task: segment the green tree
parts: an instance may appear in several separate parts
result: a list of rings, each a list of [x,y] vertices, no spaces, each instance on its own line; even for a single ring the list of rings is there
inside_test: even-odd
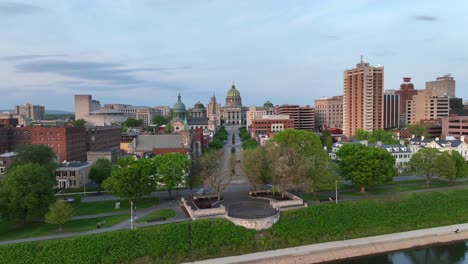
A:
[[[322,131],[322,145],[328,149],[329,151],[332,148],[333,142],[331,134],[329,130],[326,129]]]
[[[368,147],[361,144],[345,144],[338,150],[337,155],[339,159],[338,166],[339,170],[344,177],[349,180],[352,180],[353,184],[360,186],[360,192],[364,193],[366,186],[375,184],[384,183],[392,181],[393,177],[397,175],[397,170],[395,167],[395,159],[387,150],[377,147]]]
[[[189,172],[186,179],[186,183],[190,190],[192,192],[195,187],[199,186],[202,180],[201,170],[202,170],[200,162],[200,159],[196,159],[191,162]]]
[[[101,194],[101,185],[105,179],[107,179],[111,174],[112,166],[111,161],[105,158],[99,158],[91,168],[89,174],[89,178],[95,182],[98,186],[98,194]]]
[[[441,167],[450,167],[454,166],[453,161],[451,162],[443,158],[438,158],[441,153],[438,149],[434,148],[423,148],[414,154],[413,154],[408,164],[409,170],[417,175],[424,176],[426,181],[426,185],[430,185],[432,179],[436,176],[449,178],[451,176],[446,173],[451,173],[456,174],[456,172],[453,173],[451,169],[446,170],[446,169]],[[441,163],[446,162],[448,163]]]
[[[375,143],[378,141],[380,141],[385,144],[397,144],[399,143],[398,139],[395,138],[395,134],[394,133],[390,131],[386,131],[381,129],[377,129],[371,132],[366,131],[362,129],[357,129],[356,134],[355,132],[354,138],[357,140],[368,140],[370,144],[371,143]]]
[[[22,165],[31,163],[40,165],[47,169],[52,178],[53,176],[53,172],[57,165],[56,162],[56,156],[52,149],[45,145],[20,145],[15,149],[16,157],[15,162],[9,167],[10,169],[18,165]]]
[[[425,125],[418,123],[414,123],[416,124],[411,124],[407,126],[408,134],[410,135],[414,135],[417,137],[421,137],[427,135],[427,128]]]
[[[123,124],[124,126],[129,127],[141,127],[143,124],[143,120],[139,119],[138,120],[133,118],[128,118]]]
[[[464,158],[458,151],[452,150],[450,153],[456,169],[456,178],[464,178],[468,177],[468,165]]]
[[[59,225],[59,230],[62,231],[62,225],[64,224],[72,218],[74,214],[74,209],[71,205],[64,201],[59,199],[54,203],[49,206],[49,211],[46,213],[45,218],[45,222],[52,224],[56,224]]]
[[[9,170],[3,177],[0,192],[0,214],[5,220],[16,223],[20,222],[24,225],[30,217],[43,217],[48,207],[55,199],[53,189],[55,182],[50,173],[46,168],[38,164],[25,164],[17,165]]]
[[[255,140],[251,138],[248,139],[242,142],[242,145],[243,149],[251,149],[255,148],[259,146],[259,143]]]
[[[320,138],[315,134],[307,131],[287,129],[276,134],[271,143],[278,145],[277,148],[269,146],[269,155],[274,158],[271,163],[277,167],[273,170],[277,176],[276,179],[281,179],[285,184],[286,182],[295,189],[307,189],[311,191],[315,191],[319,189],[319,184],[323,189],[327,185],[322,183],[337,180],[338,176],[334,173],[333,164],[323,147]]]
[[[83,119],[78,119],[72,122],[73,127],[74,126],[81,127],[86,125],[87,121],[86,121]]]
[[[222,141],[218,139],[215,139],[208,144],[208,149],[213,150],[217,150],[222,149],[224,145],[223,141]]]
[[[455,162],[452,157],[450,153],[445,151],[442,151],[438,156],[436,162],[436,163],[440,165],[437,171],[438,176],[443,178],[452,179],[456,178],[457,170],[455,166]]]
[[[132,158],[125,158],[119,160],[118,164],[112,167],[111,176],[104,181],[103,184],[104,188],[119,197],[125,198],[132,202],[141,198],[145,195],[150,194],[155,188],[156,176],[157,172],[152,159],[144,159],[136,160]]]
[[[171,197],[171,191],[176,187],[182,183],[187,175],[190,164],[190,160],[188,159],[187,155],[179,153],[168,153],[163,155],[158,155],[154,158],[157,165],[157,171],[159,182],[163,183],[169,194],[169,197]]]
[[[272,183],[272,176],[273,172],[272,169],[271,157],[267,152],[266,146],[262,146],[257,148],[244,150],[243,155],[243,162],[242,164],[247,178],[254,192],[258,190],[258,186],[262,184]]]
[[[165,117],[161,115],[158,115],[154,116],[152,120],[153,124],[161,126],[164,125],[168,124],[169,120]]]
[[[174,129],[172,125],[170,124],[166,124],[164,132],[167,134],[169,134],[175,131],[174,130]]]

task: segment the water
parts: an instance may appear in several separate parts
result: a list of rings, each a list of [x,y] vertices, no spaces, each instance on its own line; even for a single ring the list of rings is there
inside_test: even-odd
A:
[[[339,264],[468,264],[468,241],[459,243],[442,245],[425,248],[408,250],[373,256],[358,258],[350,260],[341,261],[332,263]]]

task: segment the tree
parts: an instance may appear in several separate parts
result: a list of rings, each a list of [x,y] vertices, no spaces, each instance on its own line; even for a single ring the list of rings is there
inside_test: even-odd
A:
[[[103,181],[109,177],[110,177],[111,173],[112,167],[111,161],[105,158],[99,158],[91,168],[89,174],[89,178],[93,180],[97,185],[98,183],[98,194],[101,194],[101,185]]]
[[[201,168],[200,160],[198,159],[191,161],[189,172],[186,179],[186,183],[192,193],[194,187],[198,187],[201,182],[202,177],[201,172],[202,169]]]
[[[452,157],[449,152],[443,151],[438,156],[436,162],[440,165],[437,171],[438,176],[441,177],[449,179],[454,179],[456,176],[457,170],[455,166],[455,163]]]
[[[451,153],[450,153],[456,169],[456,173],[455,177],[458,178],[464,178],[468,177],[468,167],[467,163],[464,158],[458,151],[452,150]]]
[[[328,149],[329,151],[332,148],[333,142],[330,131],[326,129],[322,131],[322,145]]]
[[[157,172],[152,159],[144,159],[136,160],[130,157],[119,160],[118,164],[112,167],[111,176],[104,181],[103,184],[104,188],[119,197],[126,198],[131,202],[140,199],[145,195],[149,194],[154,190],[155,182],[157,181],[156,176]]]
[[[87,121],[86,121],[83,119],[78,119],[72,122],[73,127],[74,126],[81,127],[86,125]]]
[[[438,149],[434,148],[423,148],[414,154],[413,154],[408,164],[409,170],[417,175],[424,176],[426,181],[427,186],[431,184],[431,180],[436,176],[443,177],[450,177],[450,173],[456,174],[456,172],[453,172],[452,169],[454,165],[452,159],[448,160],[446,157],[438,158],[441,153]],[[450,167],[447,171],[444,167]]]
[[[217,150],[222,149],[224,145],[223,141],[222,141],[218,139],[215,139],[208,144],[208,149],[211,150]]]
[[[376,184],[390,182],[397,174],[397,170],[395,167],[395,159],[387,150],[377,147],[370,147],[359,144],[345,144],[338,150],[337,155],[339,159],[338,166],[339,170],[344,177],[349,180],[352,180],[353,184],[360,186],[360,192],[364,194],[366,186]]]
[[[62,231],[62,225],[64,224],[72,218],[74,214],[74,209],[71,205],[64,201],[59,199],[54,203],[49,206],[49,212],[46,213],[45,218],[45,222],[52,224],[58,224],[59,226],[59,230]]]
[[[56,162],[56,156],[52,149],[45,145],[20,145],[15,149],[16,157],[15,161],[9,168],[11,169],[17,165],[22,165],[31,163],[40,165],[44,167],[49,173],[53,178],[53,172],[57,165]]]
[[[267,146],[268,152],[268,156],[272,157],[271,163],[274,167],[273,171],[275,176],[274,181],[282,183],[283,187],[289,188],[288,185],[296,190],[301,189],[306,189],[312,191],[327,187],[323,182],[333,181],[340,179],[334,173],[333,164],[323,147],[319,137],[315,134],[307,131],[287,129],[278,133],[272,140],[271,146]]]
[[[157,115],[153,117],[152,122],[153,124],[161,126],[164,125],[168,124],[169,120],[163,116],[161,115]]]
[[[169,134],[175,131],[174,130],[174,129],[172,125],[168,124],[166,124],[164,132],[167,134]]]
[[[427,128],[426,126],[419,123],[415,123],[407,126],[408,134],[410,135],[414,135],[417,137],[421,137],[427,135]]]
[[[133,118],[128,118],[123,124],[124,126],[131,127],[141,127],[143,124],[143,120],[139,119],[138,120]]]
[[[398,139],[395,138],[395,134],[393,132],[380,129],[375,130],[371,132],[366,131],[362,129],[357,129],[356,134],[355,132],[354,138],[357,140],[368,140],[370,144],[371,143],[375,143],[378,141],[380,141],[385,144],[399,144]]]
[[[272,164],[267,151],[266,147],[262,146],[257,148],[251,149],[246,149],[243,153],[243,165],[244,171],[249,182],[254,192],[258,191],[258,185],[263,184],[272,183]]]
[[[169,198],[171,197],[171,193],[172,189],[182,183],[187,174],[190,165],[190,161],[187,156],[187,155],[179,153],[166,153],[168,154],[154,156],[154,159],[157,165],[157,173],[159,181],[164,184],[169,194]]]
[[[2,185],[0,189],[0,215],[9,222],[20,222],[24,225],[30,217],[43,217],[48,207],[55,199],[53,189],[55,182],[50,173],[46,168],[38,164],[21,164],[9,169],[2,179]]]
[[[231,174],[227,172],[222,169],[222,163],[223,151],[206,151],[200,159],[201,171],[202,175],[205,175],[205,181],[214,189],[217,194],[218,200],[221,200],[221,195],[228,186],[232,178]]]
[[[242,144],[243,149],[251,149],[255,148],[259,146],[259,143],[254,139],[250,138],[248,139],[243,141]]]

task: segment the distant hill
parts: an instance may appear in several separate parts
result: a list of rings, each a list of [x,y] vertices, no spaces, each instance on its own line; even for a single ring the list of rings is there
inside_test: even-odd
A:
[[[66,114],[72,114],[73,116],[74,112],[59,110],[47,110],[47,108],[45,112],[46,116],[48,114],[61,114],[59,115]],[[0,113],[7,112],[13,113],[12,112],[14,111],[12,110],[0,110]]]

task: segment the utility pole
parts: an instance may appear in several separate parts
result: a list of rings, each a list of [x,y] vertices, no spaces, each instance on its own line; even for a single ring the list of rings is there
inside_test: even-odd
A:
[[[134,216],[133,218],[133,202],[131,199],[130,203],[131,207],[131,223],[130,221],[131,226],[131,230],[133,230],[133,225],[134,227],[133,222],[134,218],[133,220]]]

